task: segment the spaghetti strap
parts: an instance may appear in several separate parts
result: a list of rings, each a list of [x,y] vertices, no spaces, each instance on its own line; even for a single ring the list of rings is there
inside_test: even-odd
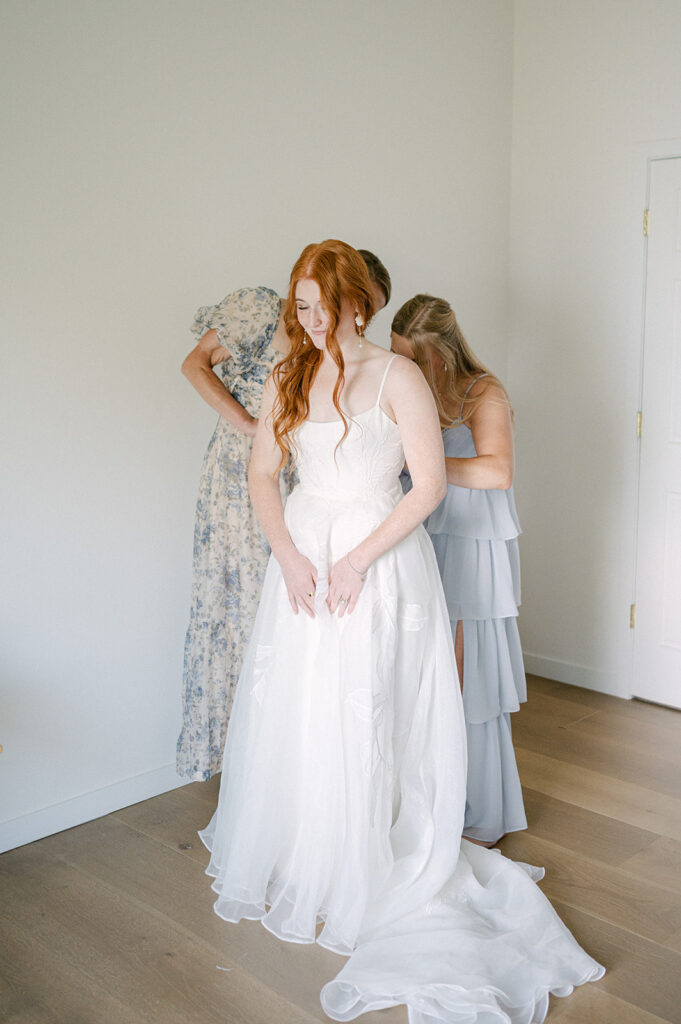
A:
[[[384,373],[381,382],[376,400],[375,405],[378,406],[380,402],[383,390],[388,373],[389,369],[397,354],[393,354],[386,365]]]
[[[458,423],[462,421],[465,402],[469,392],[474,385],[480,380],[489,375],[486,371],[472,380],[464,393],[461,403],[459,415],[453,423]]]

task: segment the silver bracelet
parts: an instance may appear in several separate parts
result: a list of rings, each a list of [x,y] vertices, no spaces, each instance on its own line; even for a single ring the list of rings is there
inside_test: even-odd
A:
[[[350,559],[349,554],[346,554],[346,558],[351,569],[360,576],[361,579],[364,580],[366,576],[366,571],[362,572],[354,567]]]

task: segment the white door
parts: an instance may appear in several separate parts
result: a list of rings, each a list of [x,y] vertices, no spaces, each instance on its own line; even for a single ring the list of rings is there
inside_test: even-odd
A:
[[[636,587],[633,694],[644,699],[681,708],[681,158],[651,161],[643,364],[643,387]]]

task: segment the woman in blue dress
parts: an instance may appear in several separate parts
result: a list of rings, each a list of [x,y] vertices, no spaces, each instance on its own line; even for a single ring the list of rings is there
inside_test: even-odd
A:
[[[269,287],[240,288],[215,305],[199,308],[191,329],[198,342],[182,363],[182,372],[205,401],[220,415],[203,461],[195,519],[191,607],[184,652],[182,729],[177,744],[177,773],[191,781],[206,780],[220,771],[226,731],[237,681],[256,612],[270,549],[257,521],[249,499],[246,475],[265,382],[275,365],[288,351],[290,344],[282,314],[282,299]],[[375,310],[383,308],[390,299],[391,283],[387,269],[371,251],[359,249],[370,275]]]
[[[447,601],[463,698],[468,742],[468,781],[464,835],[471,840],[491,847],[506,833],[527,828],[521,788],[512,744],[510,716],[526,698],[525,675],[516,618],[521,595],[517,537],[520,533],[513,496],[514,459],[511,405],[503,385],[480,363],[465,340],[450,304],[442,299],[420,293],[403,305],[392,322],[392,350],[416,361],[426,377],[435,398],[443,430],[448,488],[446,498],[424,523],[434,545]]]

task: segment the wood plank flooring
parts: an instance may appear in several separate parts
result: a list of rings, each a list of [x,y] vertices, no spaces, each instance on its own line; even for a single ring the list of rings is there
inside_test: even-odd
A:
[[[341,967],[343,959],[320,948],[281,943],[256,922],[228,925],[213,914],[210,886],[204,871],[208,857],[195,832],[210,819],[218,795],[215,781],[193,784],[0,856],[0,1021],[21,1024],[310,1024],[326,1020],[319,1003],[319,990]],[[609,968],[605,978],[551,1004],[549,1024],[681,1024],[681,714],[638,702],[629,702],[530,676],[528,702],[512,721],[530,829],[504,838],[500,847],[507,856],[547,867],[543,890],[584,947]],[[364,1015],[364,1024],[406,1024],[406,1010],[397,1008]]]

